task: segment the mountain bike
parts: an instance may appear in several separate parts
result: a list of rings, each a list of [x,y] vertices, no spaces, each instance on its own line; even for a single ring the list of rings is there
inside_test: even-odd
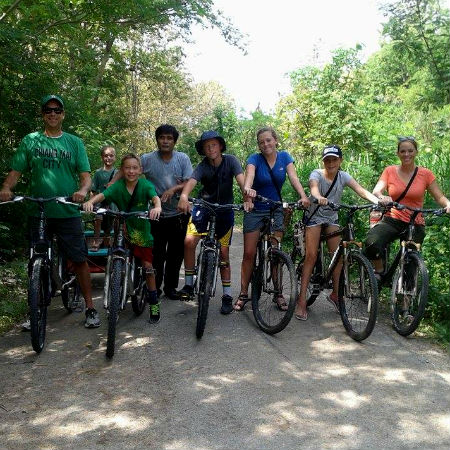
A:
[[[269,217],[265,218],[258,241],[253,274],[251,281],[251,294],[253,315],[259,327],[268,334],[275,334],[283,330],[292,318],[298,294],[298,287],[293,264],[289,255],[280,249],[280,240],[274,235],[274,215],[276,210],[280,208],[301,208],[297,202],[287,203],[273,200],[257,195],[256,200],[270,205]],[[283,309],[279,304],[281,298],[287,305],[287,309]]]
[[[104,298],[104,306],[108,313],[108,326],[106,356],[112,358],[115,351],[115,346],[116,328],[120,311],[124,310],[128,299],[131,299],[132,308],[136,316],[141,315],[145,309],[146,295],[145,268],[141,265],[141,261],[134,256],[126,244],[125,233],[125,222],[128,217],[138,217],[149,221],[148,212],[131,212],[115,211],[104,208],[98,208],[95,214],[109,215],[117,220],[112,245],[108,251],[107,263],[105,271]]]
[[[400,210],[406,209],[412,212],[407,228],[400,237],[400,248],[390,264],[388,263],[390,250],[390,245],[386,247],[383,258],[384,272],[380,274],[379,287],[391,285],[391,318],[395,331],[403,336],[408,336],[416,330],[423,318],[428,298],[429,276],[424,260],[420,252],[421,244],[414,242],[413,238],[416,218],[420,213],[438,216],[445,214],[445,209],[426,209],[414,208],[394,202],[393,207]]]
[[[229,210],[240,211],[243,209],[243,205],[229,204],[223,204],[211,203],[202,199],[188,198],[193,205],[203,207],[209,211],[206,235],[201,240],[199,252],[197,256],[195,271],[194,280],[193,291],[198,300],[198,307],[196,327],[196,335],[198,339],[202,338],[205,329],[210,299],[215,296],[216,283],[219,270],[220,250],[221,245],[216,235],[216,224],[217,214],[221,211]]]
[[[326,234],[321,234],[318,255],[307,290],[307,306],[311,306],[315,301],[323,289],[330,288],[333,272],[342,259],[342,268],[339,279],[338,298],[338,308],[344,327],[349,335],[356,341],[361,341],[367,338],[373,330],[375,325],[378,307],[378,295],[377,282],[370,262],[361,252],[362,243],[355,241],[354,225],[353,218],[355,213],[360,210],[375,208],[374,204],[360,205],[335,204],[328,201],[328,206],[336,211],[341,209],[346,210],[345,224],[342,229]],[[326,259],[327,251],[325,246],[328,239],[335,236],[342,236],[339,246],[332,255],[328,267]],[[291,254],[292,259],[296,265],[296,276],[299,284],[301,279],[304,257],[300,255],[295,244]]]
[[[64,259],[59,253],[53,239],[51,241],[46,234],[46,224],[44,208],[46,203],[58,200],[62,203],[66,201],[63,197],[41,198],[36,198],[25,196],[17,196],[10,201],[2,202],[1,204],[15,203],[24,201],[36,203],[39,211],[37,233],[39,238],[31,244],[28,266],[28,301],[32,349],[39,354],[44,348],[46,334],[47,310],[52,298],[56,293],[56,287],[60,286],[64,306],[70,312],[74,309],[74,305],[79,301],[80,291],[75,275],[68,271],[67,266],[63,263]]]

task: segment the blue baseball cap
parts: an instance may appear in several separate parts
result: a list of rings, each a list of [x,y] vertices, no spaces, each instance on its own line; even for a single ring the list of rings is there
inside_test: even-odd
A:
[[[200,155],[204,155],[203,147],[203,143],[207,140],[212,139],[217,139],[222,145],[221,153],[222,152],[226,151],[226,144],[224,138],[219,135],[216,131],[211,130],[203,132],[201,136],[199,140],[195,143],[195,146],[197,151]]]

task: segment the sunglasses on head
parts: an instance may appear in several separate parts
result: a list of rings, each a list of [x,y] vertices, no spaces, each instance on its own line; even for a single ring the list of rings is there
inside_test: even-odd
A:
[[[397,137],[398,141],[398,142],[409,141],[414,141],[414,142],[416,141],[414,136],[399,136]]]
[[[51,114],[53,112],[58,115],[62,113],[64,110],[62,108],[58,107],[53,108],[51,107],[46,107],[44,108],[43,109],[43,113],[46,114]]]

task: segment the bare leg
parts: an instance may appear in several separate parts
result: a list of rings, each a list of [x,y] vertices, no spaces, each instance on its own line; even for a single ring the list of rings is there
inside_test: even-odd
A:
[[[296,308],[295,314],[301,317],[307,318],[307,301],[306,297],[307,289],[317,257],[321,231],[321,225],[307,227],[305,231],[305,241],[306,243],[305,258],[302,270],[300,290]]]
[[[90,275],[89,268],[87,261],[81,263],[77,263],[73,262],[74,272],[75,270],[80,287],[82,293],[86,303],[86,308],[89,309],[94,308],[92,297],[91,279]]]

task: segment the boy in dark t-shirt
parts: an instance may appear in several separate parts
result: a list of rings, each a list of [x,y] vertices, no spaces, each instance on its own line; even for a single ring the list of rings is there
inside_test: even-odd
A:
[[[232,155],[222,155],[226,148],[225,140],[215,131],[205,131],[196,145],[197,152],[205,157],[201,163],[197,166],[182,191],[178,205],[178,209],[187,214],[190,209],[188,197],[198,181],[203,185],[199,196],[209,202],[221,204],[233,203],[233,178],[235,178],[243,192],[244,178],[242,167],[236,157]],[[193,278],[195,274],[195,249],[201,237],[205,235],[208,221],[208,212],[205,208],[194,207],[188,226],[185,242],[184,256],[185,276],[185,286],[179,291],[183,299],[189,299],[193,293]],[[217,236],[221,244],[220,259],[221,259],[220,268],[223,290],[221,313],[228,314],[232,312],[231,281],[231,271],[229,261],[229,250],[234,222],[234,212],[231,210],[218,213],[216,224]]]
[[[84,211],[92,211],[94,204],[104,201],[115,203],[120,211],[149,211],[149,219],[158,220],[161,210],[161,202],[152,183],[145,179],[139,178],[142,172],[140,161],[136,155],[130,153],[124,156],[121,161],[121,167],[124,177],[118,180],[103,192],[96,195],[83,205]],[[152,264],[153,260],[152,248],[153,244],[150,222],[136,217],[131,217],[126,220],[127,234],[134,255],[140,259],[146,271],[147,300],[150,305],[150,323],[157,323],[160,319],[160,305],[157,299],[157,295],[154,272]],[[153,202],[153,208],[149,210],[149,201]]]

